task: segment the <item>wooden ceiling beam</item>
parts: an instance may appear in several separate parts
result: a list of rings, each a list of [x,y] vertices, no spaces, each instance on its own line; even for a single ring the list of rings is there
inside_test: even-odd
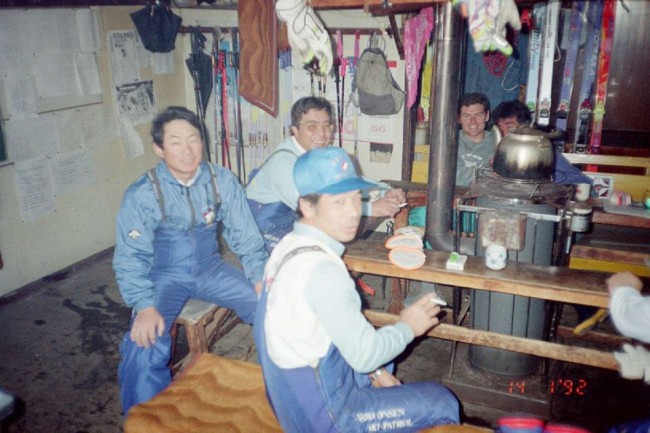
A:
[[[415,11],[425,7],[430,6],[436,3],[443,3],[451,0],[310,0],[312,7],[317,10],[322,9],[344,9],[361,8],[375,15],[381,15],[380,10],[384,10],[383,16],[391,13],[403,13]],[[540,2],[545,2],[548,0],[514,0],[517,5],[531,5]]]
[[[411,10],[416,10],[430,5],[436,3],[449,1],[447,0],[311,0],[311,4],[314,9],[338,9],[361,8],[368,11],[372,10],[387,9],[398,7],[401,9],[407,8]]]
[[[74,8],[78,8],[96,6],[133,6],[146,5],[149,0],[0,0],[0,8],[58,8],[63,7]]]

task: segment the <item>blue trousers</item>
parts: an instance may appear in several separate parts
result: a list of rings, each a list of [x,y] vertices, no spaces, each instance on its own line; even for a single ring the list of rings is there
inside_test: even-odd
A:
[[[171,372],[169,368],[171,345],[170,328],[189,297],[214,303],[234,311],[244,322],[253,323],[257,299],[253,286],[246,278],[243,272],[224,261],[218,252],[216,234],[205,230],[186,233],[157,233],[154,249],[156,252],[151,276],[156,289],[155,307],[164,319],[165,331],[152,347],[146,348],[138,347],[130,338],[130,331],[124,335],[120,347],[122,358],[118,371],[122,408],[125,415],[132,406],[152,398],[171,383]]]
[[[325,357],[320,360],[316,368],[306,367],[291,369],[280,369],[270,358],[267,351],[264,330],[267,294],[264,290],[258,305],[254,329],[256,345],[263,370],[268,399],[284,431],[288,433],[356,433],[377,431],[396,433],[416,432],[424,428],[444,424],[459,424],[459,405],[455,396],[440,383],[424,382],[384,388],[373,388],[367,375],[355,372],[342,357],[336,347],[331,345]]]

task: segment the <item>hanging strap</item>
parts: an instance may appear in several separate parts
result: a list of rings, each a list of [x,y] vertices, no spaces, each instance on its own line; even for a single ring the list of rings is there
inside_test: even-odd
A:
[[[357,64],[360,54],[360,31],[356,29],[355,33],[354,52],[354,62],[353,60],[355,70],[356,70]]]
[[[231,170],[230,151],[230,138],[229,136],[230,132],[228,115],[229,115],[228,109],[227,78],[227,74],[225,62],[225,52],[222,50],[218,50],[218,60],[217,65],[219,72],[221,95],[221,113],[222,117],[221,121],[222,127],[222,165]]]

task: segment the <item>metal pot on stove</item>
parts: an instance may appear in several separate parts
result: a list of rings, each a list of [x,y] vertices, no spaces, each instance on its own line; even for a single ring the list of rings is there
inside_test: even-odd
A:
[[[528,126],[521,126],[510,131],[508,135],[501,140],[497,146],[493,163],[493,171],[501,177],[527,181],[543,181],[552,180],[554,151],[551,141],[547,138],[545,133]]]

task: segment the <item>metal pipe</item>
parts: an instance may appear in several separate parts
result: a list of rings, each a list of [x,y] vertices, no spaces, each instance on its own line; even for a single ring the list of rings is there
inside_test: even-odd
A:
[[[466,34],[464,20],[452,6],[451,2],[436,3],[435,21],[434,60],[434,74],[431,88],[432,114],[429,130],[430,155],[429,160],[429,174],[427,187],[426,238],[434,250],[451,251],[455,248],[451,232],[457,151],[458,128],[457,123],[457,104],[461,95],[464,73],[464,59]]]

